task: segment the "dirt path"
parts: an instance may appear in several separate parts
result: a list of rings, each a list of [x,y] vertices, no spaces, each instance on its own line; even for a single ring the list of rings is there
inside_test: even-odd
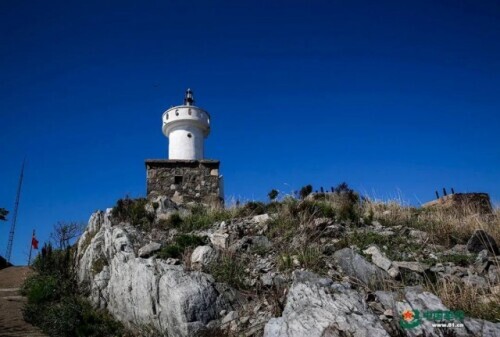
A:
[[[22,311],[26,299],[19,294],[19,289],[26,278],[32,271],[27,267],[8,267],[0,271],[0,337],[44,337],[46,336],[37,328],[28,323],[23,320]]]

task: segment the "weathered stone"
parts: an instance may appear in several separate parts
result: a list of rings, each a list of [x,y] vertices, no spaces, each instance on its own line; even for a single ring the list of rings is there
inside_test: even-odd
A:
[[[500,283],[500,269],[498,266],[494,265],[490,267],[488,271],[488,279],[492,284],[496,284]]]
[[[286,305],[281,317],[270,319],[264,330],[264,337],[305,337],[345,336],[368,337],[389,337],[388,333],[384,329],[376,316],[368,310],[364,299],[358,292],[338,283],[333,284],[332,279],[323,279],[312,273],[295,271],[294,280],[287,297]]]
[[[217,256],[216,252],[212,247],[208,246],[199,246],[192,252],[191,257],[191,263],[193,267],[198,268],[204,267],[207,266],[215,260]]]
[[[485,290],[489,288],[488,281],[487,283],[486,279],[480,276],[476,275],[469,275],[462,278],[462,280],[465,285],[474,287],[475,288],[479,290]]]
[[[404,269],[419,273],[425,273],[428,269],[429,271],[430,266],[427,265],[419,262],[403,261],[393,261],[394,266],[399,268],[400,269]]]
[[[332,225],[333,224],[333,220],[328,218],[317,218],[313,220],[313,225],[314,229],[319,230],[323,230],[328,226]]]
[[[428,233],[418,230],[410,230],[409,235],[411,237],[417,240],[417,242],[421,242],[425,241],[428,237]]]
[[[381,269],[368,262],[360,255],[350,248],[344,248],[334,253],[333,257],[337,264],[342,268],[343,272],[349,276],[361,281],[368,285],[375,286],[379,286],[384,283],[385,280],[389,279],[389,275]]]
[[[379,302],[385,309],[389,309],[394,307],[396,300],[397,296],[396,293],[387,291],[376,291],[374,294]]]
[[[267,222],[270,218],[271,217],[267,214],[259,214],[261,215],[256,215],[252,218],[252,222],[259,224]]]
[[[269,287],[273,285],[273,282],[275,274],[274,272],[268,272],[264,274],[260,277],[263,286],[265,286]]]
[[[400,274],[399,268],[395,267],[392,267],[387,270],[387,271],[390,276],[395,279],[396,278],[397,278]]]
[[[160,243],[152,242],[140,248],[138,252],[139,257],[147,257],[151,255],[153,253],[161,249],[161,245]]]
[[[485,249],[494,254],[495,255],[499,255],[499,250],[498,246],[493,237],[481,229],[476,230],[467,243],[467,250],[470,252],[478,253]]]
[[[145,207],[146,211],[151,212],[149,213],[154,213],[157,219],[166,219],[174,213],[178,212],[179,208],[178,205],[166,196],[164,195],[153,195],[149,200]]]
[[[371,255],[372,261],[375,265],[385,270],[386,271],[388,271],[392,264],[392,263],[389,259],[385,257],[378,247],[374,245],[372,245],[362,252],[366,254]]]
[[[238,319],[239,316],[237,312],[235,311],[231,311],[222,319],[221,324],[221,325],[225,325]]]
[[[215,232],[210,236],[210,240],[213,245],[217,248],[223,250],[227,249],[229,245],[229,234],[221,232]]]
[[[266,249],[270,249],[272,246],[272,244],[266,236],[253,236],[249,238],[249,242],[251,249],[251,250]]]

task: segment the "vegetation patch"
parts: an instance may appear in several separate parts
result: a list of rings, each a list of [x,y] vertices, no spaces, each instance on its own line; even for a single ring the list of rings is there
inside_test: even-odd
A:
[[[92,274],[95,275],[100,273],[104,268],[104,267],[108,265],[108,262],[106,258],[102,256],[97,259],[94,260],[92,264]]]
[[[174,239],[174,243],[166,246],[158,253],[158,257],[163,259],[172,258],[181,258],[185,251],[189,248],[194,248],[198,246],[206,244],[206,240],[204,238],[193,235],[183,234],[178,236]]]
[[[28,322],[38,327],[49,336],[58,337],[110,337],[129,336],[123,326],[112,318],[108,312],[94,309],[88,301],[76,291],[77,287],[72,267],[73,263],[72,259],[73,253],[69,248],[65,250],[53,250],[49,245],[45,250],[45,254],[37,257],[32,265],[36,272],[25,281],[21,291],[27,297],[28,301],[23,311],[24,319]]]
[[[467,285],[460,281],[452,281],[445,279],[441,279],[437,284],[433,285],[429,290],[437,295],[442,300],[443,304],[451,310],[463,310],[468,318],[469,317],[483,319],[494,322],[500,322],[500,295],[492,293],[485,295],[484,296],[478,288]]]
[[[177,228],[184,232],[188,232],[196,230],[201,230],[209,228],[216,222],[227,221],[233,218],[233,214],[229,210],[216,208],[212,209],[199,205],[197,205],[191,209],[191,214],[183,218],[182,217],[182,221]]]
[[[227,253],[225,254],[221,254],[217,260],[212,263],[208,266],[208,272],[214,277],[217,282],[224,282],[237,289],[246,289],[247,287],[245,280],[246,274],[245,269],[246,267],[244,262],[241,258],[234,254]]]
[[[116,205],[112,210],[112,217],[115,222],[127,222],[133,225],[145,230],[151,228],[155,218],[155,214],[147,211],[145,207],[147,203],[147,199],[145,198],[131,199],[127,197],[126,198],[118,200]]]

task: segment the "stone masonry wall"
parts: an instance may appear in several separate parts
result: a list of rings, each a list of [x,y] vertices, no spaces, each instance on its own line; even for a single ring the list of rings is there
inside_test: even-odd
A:
[[[164,195],[169,197],[175,202],[179,204],[198,203],[209,205],[220,206],[223,202],[221,180],[219,172],[220,161],[210,160],[146,160],[147,178],[147,197],[155,195]]]

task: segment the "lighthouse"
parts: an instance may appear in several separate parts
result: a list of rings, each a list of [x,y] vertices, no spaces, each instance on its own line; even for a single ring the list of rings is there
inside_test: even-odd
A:
[[[207,111],[196,106],[193,92],[190,88],[185,93],[183,104],[171,107],[162,114],[162,133],[169,139],[168,154],[168,159],[146,159],[147,181],[147,194],[149,198],[163,195],[168,197],[178,204],[198,203],[213,206],[222,206],[224,201],[223,190],[223,178],[219,171],[220,161],[205,158],[204,149],[204,142],[210,133],[211,119],[210,115]]]
[[[208,112],[194,105],[195,101],[191,89],[187,89],[185,96],[183,105],[175,106],[164,112],[162,118],[163,123],[162,130],[164,135],[169,139],[168,158],[180,160],[200,160],[204,158],[204,139],[210,134],[210,116]]]

